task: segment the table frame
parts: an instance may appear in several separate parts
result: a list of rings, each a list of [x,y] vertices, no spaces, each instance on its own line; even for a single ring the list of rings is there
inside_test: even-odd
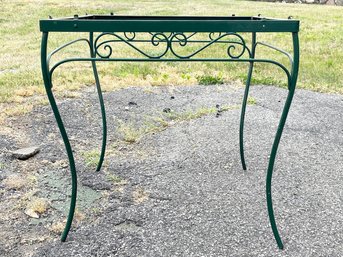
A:
[[[296,87],[299,65],[299,21],[291,19],[274,19],[257,16],[218,16],[212,17],[204,16],[122,16],[110,14],[112,15],[87,15],[67,18],[40,20],[40,29],[42,33],[41,52],[41,64],[44,83],[47,95],[64,143],[69,161],[72,183],[71,201],[68,218],[60,240],[65,241],[70,230],[74,215],[77,193],[77,177],[72,148],[53,93],[52,77],[55,70],[63,64],[71,62],[91,62],[101,110],[103,131],[101,151],[99,160],[96,170],[100,170],[105,156],[107,136],[107,128],[105,107],[96,62],[120,61],[125,62],[244,62],[249,63],[248,75],[242,103],[239,134],[240,156],[243,170],[246,170],[243,134],[246,108],[253,70],[254,63],[269,63],[277,66],[285,72],[287,78],[288,92],[272,147],[270,155],[266,178],[266,196],[269,219],[274,237],[280,250],[284,248],[275,220],[271,191],[273,170],[278,147]],[[283,50],[266,43],[257,41],[257,33],[267,33],[269,32],[292,33],[293,56]],[[90,58],[75,57],[62,60],[50,67],[51,57],[63,49],[77,42],[85,42],[89,48]],[[48,53],[48,35],[52,32],[89,32],[89,38],[80,38],[67,43]],[[269,48],[287,56],[290,62],[290,69],[275,60],[255,58],[256,50],[259,45]],[[143,57],[141,58],[112,58],[112,43],[123,42]],[[199,53],[205,50],[213,44],[227,44],[227,52],[225,58],[195,58]],[[148,54],[134,45],[137,41],[151,44],[155,46],[166,44],[165,50],[157,55]],[[183,48],[191,43],[203,43],[202,47],[188,55],[177,53],[173,46],[177,44]],[[238,33],[251,32],[251,47],[247,46],[244,38]],[[208,33],[208,40],[192,40],[193,35],[198,33]],[[135,38],[137,33],[144,33],[151,36],[150,40],[140,40]],[[238,47],[242,49],[238,54],[233,52]],[[112,37],[113,39],[104,41],[102,37]],[[99,47],[103,47],[106,52],[102,53]],[[100,33],[95,38],[94,33]],[[247,59],[242,57],[248,55]]]

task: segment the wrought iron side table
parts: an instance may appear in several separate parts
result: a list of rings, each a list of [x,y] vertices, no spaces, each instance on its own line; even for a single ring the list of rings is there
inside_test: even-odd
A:
[[[121,16],[110,14],[112,15],[96,15],[76,16],[68,18],[40,20],[40,29],[42,33],[41,54],[41,66],[46,92],[64,142],[69,161],[72,180],[72,190],[70,207],[67,222],[61,240],[65,241],[71,226],[74,214],[77,191],[77,176],[72,149],[59,111],[52,90],[52,76],[55,70],[63,64],[71,62],[90,62],[92,66],[101,109],[103,130],[102,144],[100,157],[97,167],[98,172],[101,168],[104,159],[106,144],[106,114],[96,63],[100,61],[105,62],[113,61],[130,62],[245,62],[249,63],[248,75],[242,104],[239,135],[240,153],[242,168],[246,170],[244,154],[243,134],[245,113],[254,63],[267,63],[275,65],[282,69],[287,77],[288,93],[272,147],[266,177],[266,195],[269,218],[273,234],[279,248],[283,250],[283,244],[280,237],[275,220],[272,202],[271,188],[273,169],[278,147],[295,90],[298,75],[299,63],[299,41],[298,37],[299,21],[290,19],[275,19],[256,16],[249,17],[235,16],[198,17],[186,16]],[[256,34],[269,32],[288,33],[292,34],[293,55],[269,44],[257,41]],[[90,58],[68,58],[51,65],[50,61],[52,56],[64,48],[80,41],[84,42],[89,48]],[[59,47],[48,54],[47,50],[48,35],[53,32],[88,32],[88,37],[74,40]],[[290,64],[290,69],[275,60],[254,58],[257,46],[267,47],[288,57]],[[131,49],[135,53],[131,56],[115,56],[113,46],[120,43]],[[224,56],[220,58],[201,54],[214,46],[225,46]],[[138,44],[144,44],[156,49],[147,51],[139,47]],[[252,46],[248,46],[242,34],[249,35]]]

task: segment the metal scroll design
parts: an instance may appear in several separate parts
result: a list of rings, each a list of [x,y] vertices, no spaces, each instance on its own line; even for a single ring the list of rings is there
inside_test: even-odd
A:
[[[151,38],[147,39],[138,39],[136,32],[126,32],[121,35],[120,34],[109,32],[98,34],[94,42],[95,55],[103,59],[108,59],[112,58],[114,43],[124,43],[132,49],[142,55],[150,59],[160,59],[167,56],[170,57],[170,54],[173,58],[180,59],[189,59],[199,54],[214,44],[225,44],[226,52],[225,54],[228,59],[237,59],[241,57],[246,53],[251,57],[251,51],[247,46],[243,37],[237,33],[231,32],[221,33],[223,32],[212,32],[208,34],[208,38],[204,39],[193,39],[197,32],[186,34],[182,32],[172,32],[168,33],[156,32],[149,32],[147,35]],[[144,43],[150,46],[156,47],[156,52],[152,53],[137,46],[136,43]],[[196,44],[197,49],[185,54],[180,53],[179,49],[186,49],[187,45],[193,47],[188,49],[194,49]]]

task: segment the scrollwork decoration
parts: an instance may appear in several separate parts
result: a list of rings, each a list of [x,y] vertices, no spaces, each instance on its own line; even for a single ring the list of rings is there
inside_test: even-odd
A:
[[[199,33],[196,32],[188,34],[181,32],[172,32],[168,33],[160,32],[150,32],[145,35],[149,35],[150,39],[139,39],[135,32],[127,32],[122,36],[116,33],[107,32],[99,35],[94,42],[94,48],[97,56],[101,58],[111,58],[113,52],[112,43],[121,42],[126,44],[137,52],[150,59],[159,59],[165,57],[169,51],[174,57],[181,59],[192,58],[212,45],[217,44],[227,44],[226,52],[226,56],[232,59],[236,59],[242,57],[247,52],[250,57],[251,52],[242,36],[236,33],[230,32],[225,33],[219,32],[212,32],[208,34],[208,39],[201,39],[197,40],[193,37]],[[150,46],[156,47],[160,46],[158,53],[152,54],[134,44],[138,42],[149,43]],[[202,43],[204,44],[190,54],[182,54],[178,52],[179,47],[186,50],[186,47],[192,43],[197,44]],[[105,37],[113,37],[113,39],[101,40]],[[101,48],[106,52],[100,51]]]

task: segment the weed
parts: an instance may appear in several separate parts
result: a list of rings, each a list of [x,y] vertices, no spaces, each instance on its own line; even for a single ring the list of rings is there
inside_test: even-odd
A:
[[[59,221],[59,222],[52,223],[49,229],[54,233],[59,234],[63,232],[65,226],[65,222],[63,222]]]
[[[217,113],[218,109],[214,107],[203,107],[198,109],[181,112],[175,112],[173,111],[169,113],[163,113],[166,118],[175,122],[188,121],[195,119],[197,119],[207,115]],[[232,106],[225,106],[221,107],[220,111],[226,111],[239,108],[239,106],[234,105]]]
[[[224,83],[223,78],[222,76],[217,75],[211,76],[213,75],[202,75],[197,77],[198,83],[201,85],[209,85],[222,84]]]
[[[100,151],[96,149],[93,150],[81,152],[81,154],[85,161],[87,167],[95,168],[97,166],[100,156]]]
[[[114,174],[107,174],[107,180],[116,185],[122,185],[126,183],[126,181],[122,178]]]
[[[49,206],[48,201],[46,199],[40,198],[33,198],[27,205],[27,209],[29,209],[36,213],[41,214],[45,213]]]
[[[248,96],[247,103],[249,105],[256,105],[256,101],[257,102],[255,98],[251,96]]]
[[[144,133],[144,131],[143,130],[138,128],[138,129],[132,124],[126,124],[121,121],[120,120],[117,130],[121,136],[123,141],[124,141],[128,143],[134,143],[138,141]]]

